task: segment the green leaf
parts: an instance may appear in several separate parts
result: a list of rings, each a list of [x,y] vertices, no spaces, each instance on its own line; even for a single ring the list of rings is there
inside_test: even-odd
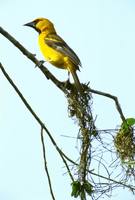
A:
[[[128,125],[131,126],[133,126],[135,123],[135,118],[127,118],[126,120]]]
[[[93,186],[87,181],[85,181],[84,186],[84,190],[86,191],[88,195],[92,195],[91,194],[93,191]]]
[[[79,181],[75,181],[70,185],[72,185],[72,189],[71,196],[75,197],[76,198],[80,195],[81,185]]]
[[[127,118],[125,122],[122,123],[121,128],[123,129],[127,129],[135,124],[135,118]]]

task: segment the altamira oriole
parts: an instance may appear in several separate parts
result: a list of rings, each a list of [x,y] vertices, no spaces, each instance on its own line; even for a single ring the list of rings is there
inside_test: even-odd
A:
[[[69,47],[65,41],[58,35],[57,34],[53,24],[50,20],[43,18],[38,18],[33,21],[26,24],[24,25],[34,28],[39,34],[38,41],[40,49],[45,59],[53,65],[59,68],[65,69],[69,70],[67,71],[72,74],[75,84],[76,87],[79,93],[83,93],[82,87],[78,78],[76,71],[79,70],[79,66],[81,66],[81,64],[80,60],[73,50]]]

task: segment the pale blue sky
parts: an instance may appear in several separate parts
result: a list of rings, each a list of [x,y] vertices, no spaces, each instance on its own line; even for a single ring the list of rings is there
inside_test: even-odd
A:
[[[38,49],[37,40],[37,33],[31,29],[21,26],[37,17],[43,17],[48,18],[53,21],[58,32],[80,57],[83,67],[78,74],[81,81],[86,82],[90,81],[92,88],[110,93],[116,95],[119,99],[126,117],[135,117],[135,111],[134,104],[135,100],[134,87],[135,65],[135,0],[71,0],[65,1],[59,0],[55,1],[41,0],[36,1],[28,0],[19,1],[15,0],[0,0],[0,24],[29,50],[37,55],[40,60],[44,59]],[[51,200],[46,177],[44,173],[41,144],[40,139],[40,128],[1,73],[0,76],[0,111],[0,156],[1,160],[0,169],[0,200],[27,200],[31,199],[36,200]],[[73,155],[74,151],[76,157],[77,150],[75,150],[76,140],[69,139],[61,137],[62,134],[76,136],[78,131],[76,125],[67,115],[67,105],[65,97],[50,81],[46,80],[39,70],[10,43],[4,37],[0,35],[0,41],[1,47],[0,60],[16,83],[33,108],[45,123],[62,149],[69,155]],[[53,182],[57,199],[61,200],[66,199],[74,199],[70,197],[70,181],[64,173],[63,164],[47,138],[48,146],[48,165],[51,166],[50,170],[53,177]],[[97,125],[99,129],[110,128],[114,128],[121,122],[114,105],[112,101],[102,97],[94,96],[93,110],[97,118]],[[133,200],[133,196],[126,190],[118,189],[110,200],[124,199]],[[67,73],[63,70],[56,69],[47,63],[46,65],[59,79],[64,80],[67,78]]]

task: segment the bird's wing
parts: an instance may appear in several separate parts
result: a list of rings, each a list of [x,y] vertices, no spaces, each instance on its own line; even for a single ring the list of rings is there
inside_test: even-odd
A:
[[[68,56],[73,63],[77,66],[81,66],[81,64],[80,60],[73,50],[71,49],[61,37],[56,34],[48,34],[46,38],[45,36],[45,43],[50,47],[63,54],[66,56]]]

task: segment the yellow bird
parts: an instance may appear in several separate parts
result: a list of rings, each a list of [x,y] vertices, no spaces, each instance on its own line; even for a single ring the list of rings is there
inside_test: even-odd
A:
[[[79,70],[79,66],[81,66],[81,64],[80,60],[73,50],[69,47],[67,43],[57,34],[53,24],[50,20],[43,18],[38,18],[33,21],[26,24],[24,25],[34,28],[39,34],[38,41],[40,49],[42,53],[46,60],[56,67],[68,70],[68,72],[72,74],[75,84],[75,85],[77,89],[80,94],[83,94],[82,86],[81,85],[78,77],[76,71]]]

